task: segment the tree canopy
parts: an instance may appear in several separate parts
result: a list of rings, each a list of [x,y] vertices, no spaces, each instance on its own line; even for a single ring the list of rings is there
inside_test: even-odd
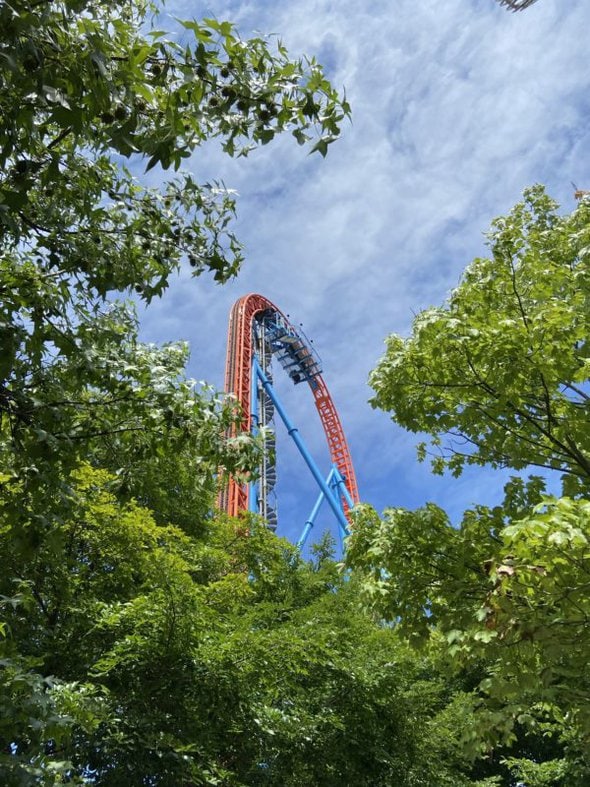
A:
[[[430,503],[418,511],[387,509],[382,520],[368,507],[359,512],[348,556],[349,562],[363,577],[366,602],[415,643],[435,642],[456,665],[485,663],[479,690],[482,701],[481,725],[487,735],[509,741],[518,723],[537,727],[551,718],[583,742],[590,728],[590,690],[587,674],[590,556],[590,402],[588,344],[590,309],[590,203],[584,199],[570,215],[560,215],[554,203],[539,186],[526,190],[524,198],[509,215],[494,222],[489,237],[491,257],[474,260],[444,306],[425,310],[416,317],[411,337],[390,336],[385,354],[370,378],[375,391],[373,405],[390,411],[395,422],[429,438],[433,472],[459,475],[467,464],[524,471],[541,467],[544,475],[516,476],[506,485],[503,501],[495,507],[475,506],[455,525],[440,508]],[[567,780],[546,783],[582,783],[587,774],[588,748],[580,744],[587,765],[578,763]],[[544,494],[548,481],[561,488],[562,497]],[[428,454],[426,443],[417,447],[421,460]]]
[[[107,785],[336,785],[487,785],[486,776],[498,770],[498,761],[475,768],[460,746],[474,717],[469,704],[469,678],[450,682],[428,655],[417,659],[391,628],[378,625],[359,607],[356,583],[344,577],[329,556],[329,544],[317,549],[314,561],[304,564],[293,547],[251,517],[239,528],[225,518],[213,518],[198,538],[173,525],[157,524],[151,512],[134,501],[120,502],[111,474],[85,464],[71,473],[77,501],[68,518],[48,532],[41,548],[25,556],[13,536],[6,507],[0,511],[0,542],[7,570],[0,579],[4,617],[0,698],[2,703],[0,772],[6,785],[80,783]]]

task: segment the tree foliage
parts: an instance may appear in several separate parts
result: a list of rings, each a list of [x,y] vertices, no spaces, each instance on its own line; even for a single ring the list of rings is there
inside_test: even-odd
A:
[[[134,502],[119,502],[110,473],[84,465],[72,473],[77,502],[69,517],[48,533],[34,556],[24,556],[13,536],[6,507],[1,514],[0,543],[8,570],[0,579],[0,591],[5,596],[0,696],[10,709],[0,725],[3,754],[0,763],[3,785],[92,782],[103,785],[344,785],[483,785],[459,747],[473,717],[461,682],[450,683],[427,656],[417,659],[391,628],[379,626],[359,609],[356,584],[344,579],[325,551],[312,563],[302,563],[294,547],[277,538],[252,517],[237,525],[217,517],[197,539],[174,525],[158,525],[149,511]]]
[[[370,378],[376,393],[372,404],[392,412],[392,417],[405,428],[428,433],[437,452],[432,465],[435,471],[449,468],[458,475],[466,463],[521,469],[532,465],[564,474],[564,492],[575,495],[587,490],[590,477],[590,438],[587,426],[590,397],[586,386],[590,370],[588,338],[590,327],[590,225],[590,204],[584,200],[569,217],[557,216],[555,203],[537,186],[525,192],[525,199],[507,217],[496,220],[489,235],[492,257],[474,261],[444,307],[428,309],[417,316],[410,339],[391,336],[386,354]]]
[[[587,678],[590,554],[589,492],[590,488],[590,407],[588,345],[590,305],[590,204],[583,200],[571,215],[561,216],[541,187],[533,187],[507,217],[495,221],[489,236],[491,258],[474,260],[444,306],[419,313],[409,339],[391,336],[385,354],[370,379],[375,390],[374,405],[390,411],[399,424],[429,437],[434,471],[459,475],[468,464],[524,470],[530,467],[542,467],[546,476],[515,477],[506,485],[503,503],[491,508],[479,505],[465,512],[461,523],[454,526],[443,511],[432,503],[417,511],[388,509],[381,520],[369,507],[360,511],[347,559],[362,575],[365,601],[417,644],[433,640],[456,665],[485,662],[485,672],[478,689],[485,701],[480,717],[482,731],[498,740],[511,740],[519,723],[539,728],[550,719],[584,759],[562,783],[558,778],[562,762],[537,773],[535,784],[580,783],[587,777],[588,751],[582,743],[590,728],[590,689]],[[564,497],[551,497],[544,493],[549,472],[559,475]],[[426,457],[426,445],[419,445],[419,456]]]

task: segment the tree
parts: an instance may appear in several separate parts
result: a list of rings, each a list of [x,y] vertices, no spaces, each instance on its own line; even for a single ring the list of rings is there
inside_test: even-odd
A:
[[[18,592],[4,610],[7,637],[1,644],[4,670],[0,675],[0,698],[10,704],[0,723],[0,777],[5,785],[78,783],[87,778],[100,785],[183,784],[316,785],[485,785],[472,772],[471,762],[459,754],[459,740],[473,718],[461,685],[453,685],[427,656],[417,659],[391,628],[380,626],[359,609],[356,584],[343,578],[324,548],[313,563],[302,562],[293,546],[279,539],[253,517],[245,519],[241,530],[224,517],[209,521],[207,533],[196,538],[173,526],[157,524],[149,511],[134,502],[119,502],[109,473],[84,465],[73,472],[77,506],[50,538],[61,545],[26,557],[12,538],[6,508],[0,509],[0,545],[8,571],[0,576],[0,593]],[[8,495],[18,496],[18,488],[9,487]]]
[[[381,520],[368,508],[360,511],[348,556],[349,563],[363,576],[366,601],[417,643],[435,640],[456,664],[487,663],[479,694],[487,699],[481,726],[501,739],[510,739],[518,723],[539,725],[551,717],[580,741],[590,728],[590,687],[587,678],[590,554],[589,492],[590,488],[590,411],[588,338],[590,326],[590,203],[583,199],[571,215],[561,216],[541,187],[533,187],[507,217],[495,220],[489,238],[491,258],[474,260],[444,307],[427,309],[416,317],[411,338],[389,337],[386,353],[370,378],[375,391],[373,404],[389,411],[402,427],[429,435],[434,472],[460,474],[466,464],[525,470],[540,466],[546,475],[512,479],[506,487],[504,502],[493,508],[478,506],[464,514],[461,524],[454,527],[441,509],[431,504],[415,512],[390,508]],[[552,471],[561,479],[563,498],[544,495],[545,480]],[[426,444],[419,445],[419,458],[426,458]]]
[[[412,338],[389,337],[386,354],[370,378],[376,393],[372,405],[391,412],[394,419],[408,430],[429,434],[434,451],[433,470],[438,473],[447,468],[458,475],[466,464],[522,469],[533,466],[562,473],[564,493],[576,496],[587,492],[590,482],[590,433],[588,429],[590,350],[587,339],[590,331],[590,272],[588,263],[590,203],[584,199],[570,216],[558,217],[555,204],[540,187],[533,187],[508,217],[495,220],[489,237],[492,257],[473,261],[445,307],[425,310],[415,319]],[[424,457],[425,445],[420,444],[420,457]]]

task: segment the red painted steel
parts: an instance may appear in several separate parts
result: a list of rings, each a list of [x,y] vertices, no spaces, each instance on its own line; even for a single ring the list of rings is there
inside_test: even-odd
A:
[[[286,324],[290,326],[289,319],[271,302],[259,294],[248,294],[239,299],[232,308],[229,322],[225,377],[225,391],[234,394],[241,407],[243,418],[241,424],[241,431],[249,431],[251,427],[251,380],[253,353],[253,322],[257,314],[270,310],[279,314]],[[308,383],[312,391],[315,403],[327,440],[332,462],[343,476],[353,504],[359,503],[358,488],[350,454],[339,417],[326,385],[321,375],[315,375]],[[239,483],[230,477],[220,496],[220,507],[230,515],[235,516],[240,512],[248,510],[248,485]]]

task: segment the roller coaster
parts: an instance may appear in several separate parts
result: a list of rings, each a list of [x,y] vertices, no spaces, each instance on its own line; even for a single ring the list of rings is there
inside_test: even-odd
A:
[[[350,454],[340,419],[322,375],[321,361],[314,348],[301,329],[297,329],[277,307],[262,295],[248,294],[239,299],[232,308],[229,321],[225,377],[225,390],[237,399],[242,412],[241,430],[260,435],[264,445],[261,463],[255,480],[245,484],[232,477],[225,479],[220,495],[219,503],[221,510],[234,517],[246,511],[259,514],[273,531],[277,529],[278,521],[276,494],[276,445],[274,427],[275,414],[279,416],[318,486],[319,493],[311,512],[303,527],[297,546],[303,547],[314,525],[322,504],[326,501],[335,516],[341,537],[348,535],[350,509],[359,501],[357,484]],[[310,389],[326,438],[332,465],[327,474],[323,475],[299,432],[290,419],[273,385],[273,358],[296,386],[304,382]]]

